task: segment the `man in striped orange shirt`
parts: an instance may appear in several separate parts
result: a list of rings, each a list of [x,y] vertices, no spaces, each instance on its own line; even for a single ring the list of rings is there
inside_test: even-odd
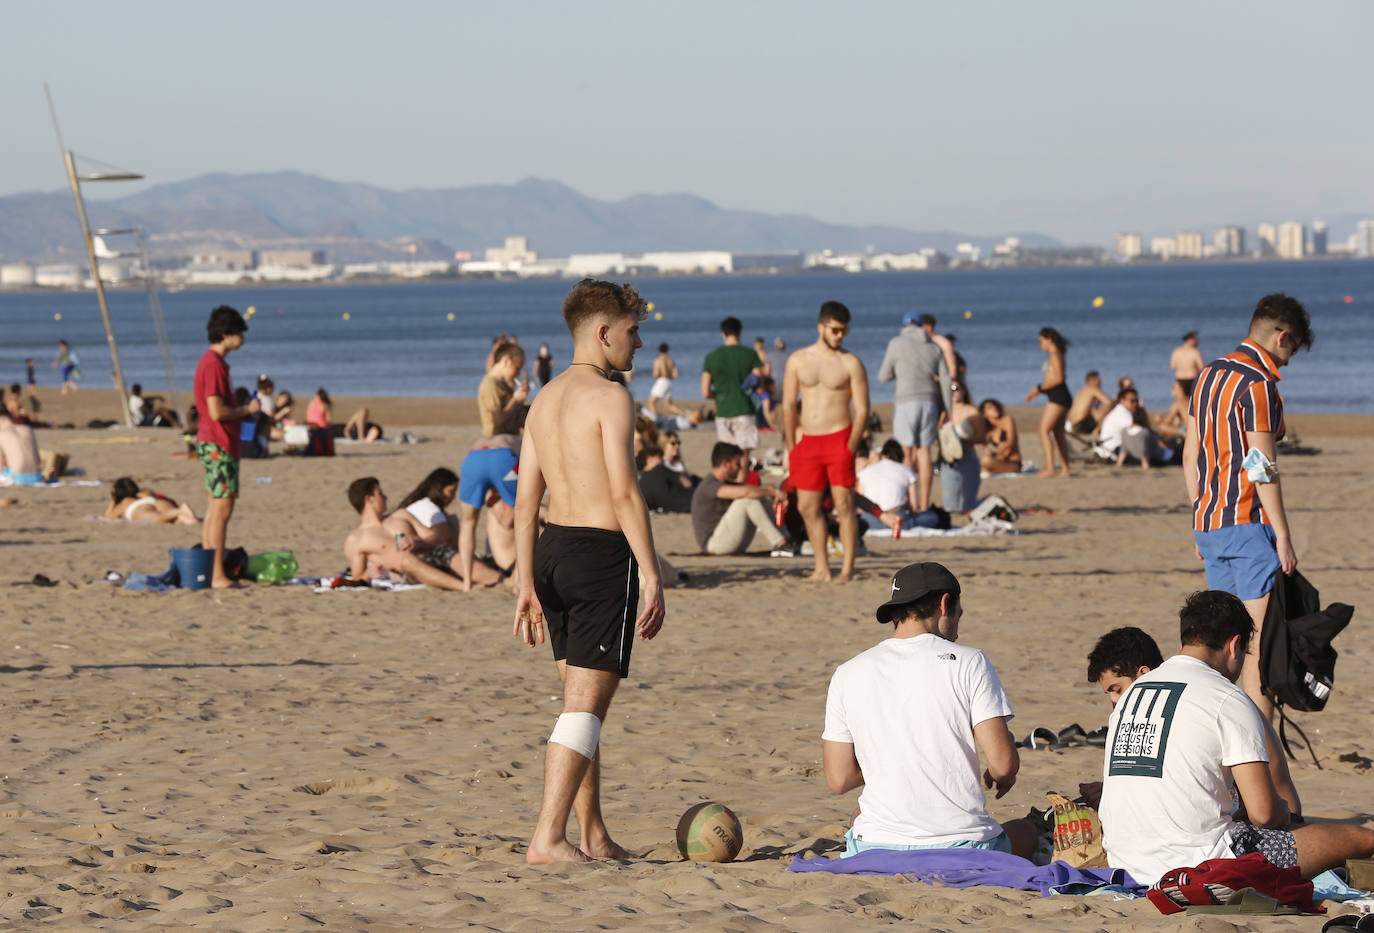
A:
[[[1198,556],[1204,562],[1209,588],[1229,592],[1241,599],[1254,622],[1257,646],[1276,572],[1292,573],[1297,563],[1285,511],[1276,460],[1276,443],[1284,434],[1283,403],[1277,388],[1279,372],[1299,349],[1310,349],[1313,339],[1308,312],[1297,300],[1278,292],[1259,299],[1246,338],[1234,352],[1208,364],[1197,377],[1191,397],[1183,457],[1184,477],[1193,506],[1195,540]],[[1273,707],[1261,690],[1258,650],[1246,654],[1240,685],[1265,715],[1272,718]]]

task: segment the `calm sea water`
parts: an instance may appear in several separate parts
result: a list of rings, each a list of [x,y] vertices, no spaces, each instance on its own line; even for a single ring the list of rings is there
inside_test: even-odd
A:
[[[1079,385],[1086,370],[1099,369],[1110,386],[1120,374],[1134,377],[1150,407],[1166,406],[1171,378],[1167,357],[1184,332],[1196,329],[1208,359],[1231,350],[1242,337],[1257,298],[1282,290],[1301,299],[1312,314],[1316,345],[1285,370],[1282,387],[1291,412],[1374,412],[1374,261],[1327,262],[1206,264],[1142,267],[956,271],[854,275],[839,273],[641,280],[637,285],[663,319],[645,321],[639,361],[646,372],[658,342],[668,342],[683,374],[675,389],[679,399],[695,399],[702,356],[719,343],[718,320],[729,314],[743,319],[746,339],[784,337],[790,350],[815,340],[815,315],[823,300],[842,300],[855,315],[846,345],[860,355],[874,379],[873,399],[890,402],[892,386],[876,384],[876,371],[887,342],[908,310],[933,313],[941,332],[955,334],[975,396],[1019,402],[1040,377],[1039,327],[1055,326],[1073,342],[1067,358],[1071,387]],[[188,392],[194,364],[205,348],[204,322],[212,306],[256,307],[245,347],[229,357],[237,383],[247,385],[261,371],[301,397],[322,385],[335,394],[475,396],[492,336],[514,333],[530,354],[547,341],[560,368],[570,360],[571,342],[561,322],[560,305],[569,283],[532,281],[186,290],[161,296],[181,389]],[[22,381],[25,356],[38,362],[40,385],[57,385],[57,372],[48,366],[62,337],[79,352],[87,386],[111,386],[109,358],[94,293],[0,293],[0,381]],[[144,292],[111,292],[114,327],[127,380],[162,389],[165,380]],[[647,395],[649,379],[634,379],[636,395]]]

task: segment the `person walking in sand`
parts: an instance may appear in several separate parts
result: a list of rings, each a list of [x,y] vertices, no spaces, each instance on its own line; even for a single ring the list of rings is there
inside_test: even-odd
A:
[[[545,622],[564,689],[563,710],[549,738],[545,757],[545,782],[538,820],[526,851],[526,861],[535,864],[630,856],[612,839],[601,815],[599,735],[617,686],[627,676],[635,633],[647,640],[658,634],[665,617],[663,586],[647,509],[637,483],[632,451],[634,407],[630,393],[610,379],[611,372],[630,370],[647,308],[634,287],[587,278],[575,285],[564,299],[563,315],[574,342],[573,361],[538,394],[528,416],[521,454],[516,506],[517,600],[513,631],[530,647],[545,640]],[[548,525],[536,541],[539,506],[548,490]],[[577,847],[566,838],[569,813],[576,813],[581,837]],[[645,608],[634,618],[640,586],[641,574]]]
[[[703,360],[701,378],[701,396],[705,400],[714,398],[716,405],[715,423],[718,441],[734,444],[742,449],[747,457],[758,445],[758,424],[754,407],[743,385],[761,366],[757,353],[741,345],[742,321],[730,315],[719,322],[723,345],[711,351]]]
[[[1212,362],[1201,370],[1189,410],[1182,461],[1185,483],[1193,509],[1196,555],[1203,560],[1209,586],[1240,598],[1253,621],[1257,645],[1262,632],[1270,593],[1280,572],[1290,575],[1298,565],[1290,534],[1276,459],[1276,444],[1284,436],[1283,400],[1277,388],[1280,368],[1287,365],[1298,350],[1310,348],[1313,340],[1309,314],[1300,302],[1280,292],[1259,299],[1246,338],[1234,352]],[[1261,688],[1258,650],[1246,656],[1239,684],[1268,719],[1273,717],[1273,705]]]
[[[658,354],[653,362],[652,375],[653,379],[648,399],[645,407],[656,420],[660,415],[659,408],[660,402],[663,414],[674,415],[684,415],[683,410],[672,402],[673,381],[679,376],[678,366],[669,354],[669,345],[665,342],[658,345]]]
[[[1182,343],[1172,351],[1169,364],[1175,379],[1187,395],[1191,396],[1195,380],[1205,365],[1205,360],[1199,348],[1197,331],[1190,331],[1182,336]]]
[[[842,346],[850,321],[850,310],[840,302],[828,301],[820,309],[815,343],[792,354],[785,365],[783,393],[783,437],[790,482],[798,490],[798,505],[816,558],[812,580],[832,580],[826,549],[826,523],[822,508],[825,492],[830,491],[838,520],[843,551],[841,569],[835,582],[848,582],[852,576],[858,540],[858,525],[852,492],[856,481],[854,457],[868,419],[869,395],[866,371],[860,359]]]
[[[228,525],[239,493],[239,461],[241,453],[241,423],[244,417],[260,412],[259,400],[252,399],[245,405],[235,405],[227,354],[242,347],[248,326],[240,313],[232,307],[221,305],[212,311],[207,324],[207,335],[210,346],[197,364],[194,379],[194,401],[199,417],[196,438],[196,452],[205,472],[207,506],[202,528],[202,548],[215,551],[211,586],[217,588],[226,588],[234,585],[222,566]]]
[[[59,340],[57,356],[51,364],[53,368],[60,368],[61,374],[61,384],[60,395],[78,391],[77,383],[80,378],[80,364],[77,355],[65,340]]]
[[[909,311],[903,318],[900,333],[889,341],[878,374],[879,382],[895,381],[892,432],[903,448],[905,464],[919,476],[917,512],[930,508],[934,468],[932,450],[936,443],[943,401],[943,411],[948,413],[952,409],[951,387],[953,373],[941,348],[922,325],[922,316]]]
[[[1037,476],[1056,476],[1054,454],[1058,453],[1060,462],[1059,477],[1070,477],[1065,425],[1067,415],[1073,401],[1065,382],[1065,354],[1070,342],[1053,327],[1044,327],[1039,333],[1039,347],[1048,357],[1043,367],[1041,383],[1027,393],[1025,400],[1028,404],[1039,394],[1045,394],[1047,400],[1039,428],[1039,434],[1045,458],[1044,465]]]

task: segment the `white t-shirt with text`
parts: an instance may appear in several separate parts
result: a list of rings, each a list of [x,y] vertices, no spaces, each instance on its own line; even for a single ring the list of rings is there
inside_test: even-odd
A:
[[[1178,654],[1135,681],[1117,704],[1110,719],[1100,811],[1106,852],[1112,867],[1126,869],[1137,882],[1150,886],[1170,869],[1195,866],[1207,859],[1233,857],[1229,834],[1235,807],[1230,766],[1268,760],[1262,716],[1244,691],[1201,660]]]
[[[996,671],[981,650],[962,646],[931,633],[908,638],[889,638],[841,665],[833,675],[828,692],[823,740],[852,744],[865,781],[859,800],[861,812],[853,824],[854,836],[864,842],[892,845],[942,845],[962,840],[988,841],[1003,833],[1000,824],[988,816],[973,726],[988,719],[1014,715]]]

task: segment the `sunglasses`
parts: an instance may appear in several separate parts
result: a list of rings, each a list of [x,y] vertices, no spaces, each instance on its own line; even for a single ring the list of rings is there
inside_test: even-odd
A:
[[[850,329],[846,326],[840,325],[829,325],[828,328],[831,333],[841,336],[847,335]]]

